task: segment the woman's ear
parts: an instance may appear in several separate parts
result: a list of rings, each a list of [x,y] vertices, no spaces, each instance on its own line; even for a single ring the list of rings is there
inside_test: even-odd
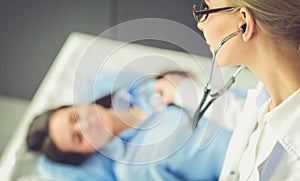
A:
[[[250,40],[253,36],[255,32],[256,28],[256,26],[254,18],[252,13],[247,8],[243,7],[240,9],[241,19],[242,19],[239,25],[239,27],[243,29],[242,37],[245,42]]]

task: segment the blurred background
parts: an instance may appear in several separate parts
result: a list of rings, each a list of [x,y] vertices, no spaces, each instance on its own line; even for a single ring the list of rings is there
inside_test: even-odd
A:
[[[0,83],[0,155],[17,125],[48,70],[67,37],[73,31],[77,31],[90,34],[97,36],[109,28],[126,21],[141,18],[162,18],[172,20],[185,25],[198,32],[191,12],[192,6],[197,1],[191,0],[84,0],[28,0],[24,1],[16,0],[1,0],[0,5],[0,20],[1,24],[0,33]],[[178,47],[158,42],[149,41],[141,43],[164,48],[173,49]],[[208,48],[199,43],[200,50],[194,53],[204,56],[211,56]]]

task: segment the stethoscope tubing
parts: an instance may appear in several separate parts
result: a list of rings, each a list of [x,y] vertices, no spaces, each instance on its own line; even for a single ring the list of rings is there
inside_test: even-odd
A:
[[[205,87],[204,88],[204,93],[200,103],[198,107],[195,112],[193,119],[195,126],[196,127],[206,111],[209,107],[215,100],[226,92],[232,86],[236,79],[236,78],[245,67],[244,65],[240,65],[238,69],[236,71],[229,79],[226,83],[223,88],[218,91],[214,93],[211,93],[211,84],[213,77],[213,71],[215,66],[216,58],[217,54],[223,45],[229,40],[241,33],[241,31],[237,31],[228,35],[223,39],[220,42],[213,53],[212,60],[211,69],[209,79]],[[211,99],[205,105],[206,100],[210,94]]]

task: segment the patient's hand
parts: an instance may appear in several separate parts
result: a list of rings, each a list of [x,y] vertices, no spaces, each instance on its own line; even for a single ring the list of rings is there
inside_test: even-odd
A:
[[[170,104],[174,103],[174,101],[177,89],[178,86],[181,81],[186,78],[186,75],[182,75],[174,73],[168,73],[158,80],[156,86],[156,91],[160,93],[164,99],[164,101],[166,104]]]

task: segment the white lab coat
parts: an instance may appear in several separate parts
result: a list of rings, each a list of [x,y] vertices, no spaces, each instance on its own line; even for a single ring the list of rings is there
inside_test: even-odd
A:
[[[233,181],[238,180],[245,181],[247,180],[252,181],[261,180],[262,177],[267,178],[266,180],[279,181],[300,180],[300,106],[300,89],[270,112],[266,113],[267,108],[270,100],[262,83],[259,83],[256,88],[248,91],[247,98],[240,115],[236,117],[237,113],[230,113],[233,111],[239,112],[238,107],[243,102],[232,95],[226,96],[226,111],[223,123],[226,127],[234,128],[234,132],[228,147],[222,171],[219,180],[224,181]],[[196,105],[199,101],[195,100],[195,96],[188,93],[191,89],[187,82],[182,83],[179,87],[182,98],[181,102],[175,99],[175,103],[184,107],[195,109]],[[273,156],[270,160],[270,155],[276,152],[274,148],[277,143],[283,150],[280,155],[275,157],[275,163]],[[271,166],[268,162],[272,162]],[[238,100],[238,103],[233,103]]]
[[[238,121],[229,145],[226,156],[221,175],[220,180],[230,181],[239,180],[245,181],[247,180],[254,181],[259,180],[268,168],[272,168],[270,173],[266,173],[270,176],[266,180],[278,181],[289,180],[300,180],[300,113],[299,109],[300,97],[300,89],[269,113],[266,112],[269,100],[264,102],[261,106],[257,107],[257,101],[261,101],[263,88],[262,84],[259,84],[255,90],[249,90],[243,112]],[[270,155],[276,150],[274,149],[276,143],[280,143],[283,148],[283,152],[272,160],[277,159],[278,162],[275,166],[267,163],[271,162]]]

